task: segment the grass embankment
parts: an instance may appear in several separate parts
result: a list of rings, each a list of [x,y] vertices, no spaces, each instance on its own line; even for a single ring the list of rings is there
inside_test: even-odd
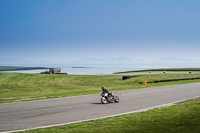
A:
[[[157,72],[200,72],[200,68],[162,68],[158,69],[154,69],[140,70],[130,71],[120,72],[114,73],[116,74],[131,73],[142,73]]]
[[[122,80],[122,75],[59,75],[33,74],[11,73],[0,73],[0,103],[18,102],[23,101],[29,101],[33,100],[46,99],[63,97],[83,95],[101,93],[101,86],[105,86],[107,88],[112,92],[126,90],[145,88],[161,86],[180,84],[189,83],[200,82],[200,79],[194,80],[176,81],[172,82],[158,83],[152,83],[145,86],[138,83],[144,80],[148,81],[161,80],[170,79],[191,78],[200,77],[200,74],[155,74],[141,75],[141,76],[125,80]]]
[[[198,98],[198,100],[182,103],[180,103],[177,105],[172,106],[159,109],[155,109],[140,113],[137,113],[120,116],[110,118],[95,120],[90,121],[81,123],[67,125],[56,127],[26,131],[28,133],[44,133],[48,132],[61,133],[75,133],[79,132],[84,133],[90,132],[91,133],[112,132],[123,133],[128,133],[132,132],[137,133],[167,133],[165,132],[174,133],[199,133],[200,131],[200,125],[199,127],[200,119],[200,101]]]
[[[0,66],[0,71],[11,71],[24,70],[31,70],[44,69],[49,69],[45,67],[28,67],[14,66]]]

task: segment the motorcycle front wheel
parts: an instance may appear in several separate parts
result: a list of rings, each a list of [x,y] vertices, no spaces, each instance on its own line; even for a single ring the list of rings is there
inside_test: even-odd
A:
[[[105,104],[109,102],[106,100],[107,99],[102,97],[101,100],[102,103]]]

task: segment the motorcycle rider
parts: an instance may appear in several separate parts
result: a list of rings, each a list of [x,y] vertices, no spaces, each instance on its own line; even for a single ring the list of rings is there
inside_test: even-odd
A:
[[[113,97],[112,93],[108,92],[110,91],[104,87],[101,88],[103,92],[102,93],[101,95],[107,93],[108,93],[108,95],[112,96],[113,99]]]

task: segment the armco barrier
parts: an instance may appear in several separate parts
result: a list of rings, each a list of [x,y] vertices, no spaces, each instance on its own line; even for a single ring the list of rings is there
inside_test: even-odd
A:
[[[200,79],[200,77],[196,77],[198,78],[189,78],[179,79],[175,79],[163,80],[159,80],[148,82],[145,83],[156,83],[165,82],[176,81],[187,80],[191,80]],[[137,83],[143,84],[143,82],[139,82]]]

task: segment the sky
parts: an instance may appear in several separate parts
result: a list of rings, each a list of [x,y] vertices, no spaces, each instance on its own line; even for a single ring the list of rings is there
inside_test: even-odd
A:
[[[200,16],[199,18],[200,10],[200,0],[113,0],[0,0],[0,58],[16,58],[37,61],[72,61],[90,57],[99,58],[124,57],[134,59],[140,59],[148,61],[154,60],[163,57],[170,57],[172,56],[185,59],[192,59],[197,60],[200,56]]]

